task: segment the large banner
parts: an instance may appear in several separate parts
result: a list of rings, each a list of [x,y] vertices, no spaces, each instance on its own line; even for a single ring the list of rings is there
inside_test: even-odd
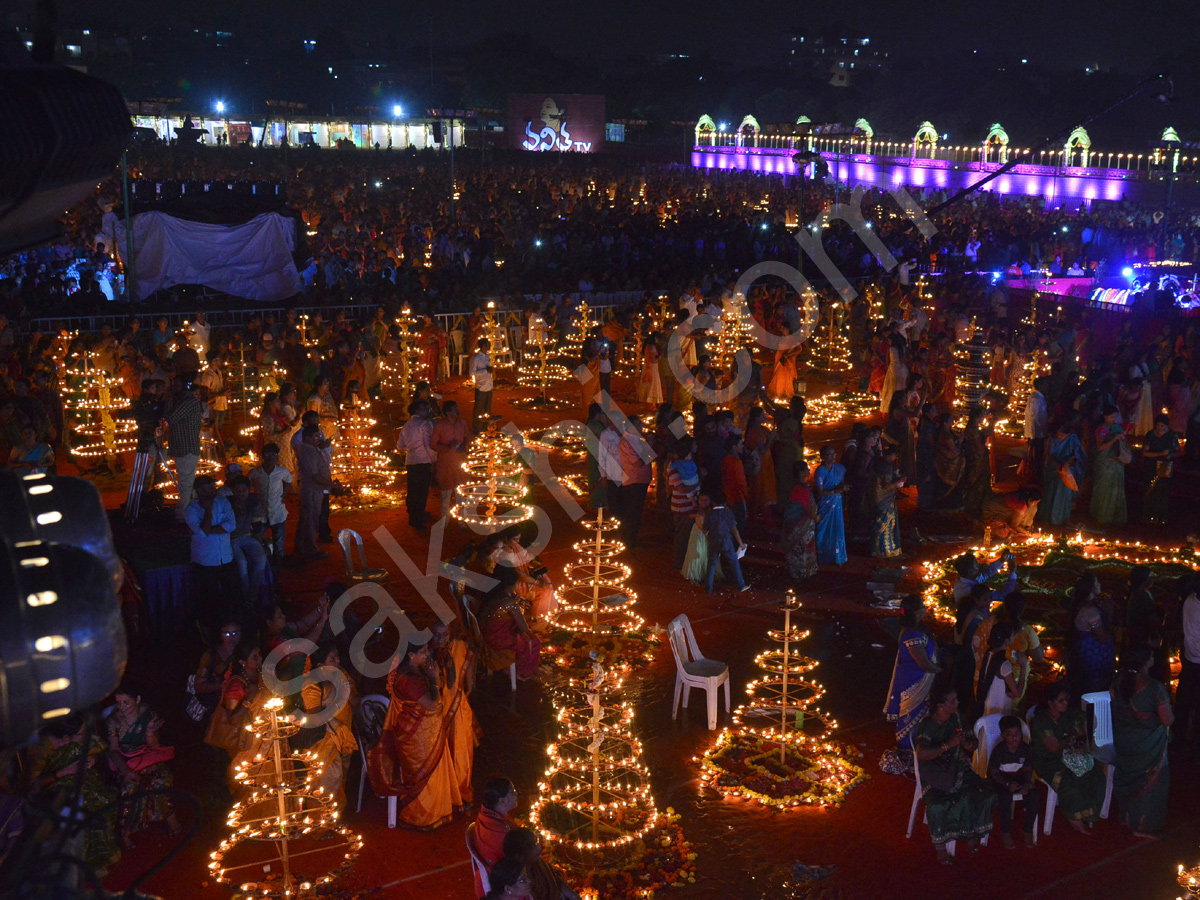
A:
[[[601,95],[561,94],[509,94],[508,99],[508,120],[507,129],[513,148],[539,152],[551,151],[566,152],[597,152],[602,150],[605,137],[605,97]]]
[[[160,289],[182,284],[201,285],[242,298],[265,302],[279,302],[301,292],[302,283],[291,255],[295,247],[295,220],[275,213],[262,214],[239,226],[216,225],[175,218],[159,211],[136,214],[133,219],[134,266],[138,295],[144,297]],[[104,231],[114,239],[122,258],[126,258],[126,237],[124,223],[111,212],[104,217]]]

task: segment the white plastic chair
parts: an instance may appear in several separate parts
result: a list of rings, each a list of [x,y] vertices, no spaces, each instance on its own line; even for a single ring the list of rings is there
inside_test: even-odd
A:
[[[482,632],[475,614],[467,597],[461,586],[452,582],[451,592],[455,597],[468,629],[476,642],[477,646],[482,646],[483,641]],[[512,692],[517,690],[517,677],[516,666],[515,662],[508,667]]]
[[[1086,716],[1089,706],[1093,709],[1094,720],[1092,738],[1092,751],[1096,762],[1104,766],[1106,777],[1106,792],[1100,814],[1101,819],[1109,818],[1115,770],[1115,752],[1113,738],[1111,706],[1111,695],[1107,692],[1093,692],[1081,695],[1081,708]]]
[[[691,687],[703,688],[707,695],[708,729],[716,730],[718,714],[718,689],[724,684],[726,713],[731,711],[729,671],[725,663],[708,659],[699,651],[690,621],[685,613],[670,622],[668,632],[677,670],[674,694],[673,719],[676,719],[682,692],[682,706],[687,709]]]
[[[390,698],[382,694],[370,694],[362,697],[358,708],[354,714],[355,735],[360,754],[361,767],[356,812],[361,812],[364,789],[367,778],[367,756],[369,748],[364,741],[364,737],[369,738],[371,747],[378,741],[378,735],[373,734],[376,721],[380,727],[385,720],[390,703]],[[397,817],[397,796],[388,796],[388,828],[395,828]]]
[[[1006,715],[997,713],[983,716],[975,724],[974,731],[978,744],[974,759],[975,772],[985,779],[988,779],[988,765],[991,754],[1002,738],[998,722]],[[1032,794],[1030,814],[1034,816],[1032,826],[1035,846],[1037,841],[1037,794]],[[1028,723],[1022,722],[1022,738],[1027,743],[1031,741]],[[1023,802],[1026,798],[1018,794],[1013,796],[1014,802]]]
[[[469,855],[472,869],[476,882],[477,899],[481,900],[490,890],[490,883],[488,869],[484,861],[479,857],[475,841],[476,825],[473,821],[466,827],[465,840]]]
[[[465,337],[465,332],[461,329],[453,329],[450,333],[450,342],[452,354],[457,360],[457,368],[459,377],[463,375],[467,363],[469,362],[470,354],[464,347]]]
[[[366,582],[389,583],[391,579],[387,570],[367,567],[362,536],[352,529],[342,529],[337,536],[337,541],[341,549],[345,568],[348,581],[352,584]],[[355,562],[353,548],[357,548],[358,562]]]

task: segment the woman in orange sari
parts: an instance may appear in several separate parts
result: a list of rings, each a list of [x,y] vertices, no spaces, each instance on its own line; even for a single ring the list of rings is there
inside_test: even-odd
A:
[[[447,342],[446,333],[438,327],[432,317],[424,315],[424,322],[418,338],[418,346],[420,350],[420,364],[423,376],[432,383],[436,383],[439,378],[439,356],[444,353]]]
[[[490,672],[502,671],[515,663],[518,679],[525,680],[536,674],[540,660],[541,642],[531,632],[522,611],[524,601],[514,590],[517,580],[516,571],[504,566],[496,566],[491,576],[499,582],[483,599],[479,619],[484,645],[484,662]]]
[[[455,809],[463,804],[449,743],[449,725],[441,697],[440,672],[427,644],[417,645],[409,644],[398,667],[390,677],[390,704],[379,742],[368,754],[368,773],[373,787],[380,796],[397,796],[400,821],[409,827],[420,830],[433,830],[449,822]]]
[[[520,542],[521,534],[520,527],[514,525],[499,532],[503,542],[493,553],[494,561],[513,570],[517,577],[515,592],[529,603],[530,617],[538,623],[535,627],[542,627],[548,616],[559,609],[553,586],[544,567]]]
[[[476,660],[475,654],[464,640],[452,637],[448,625],[438,620],[432,624],[431,654],[439,669],[443,714],[448,725],[450,755],[462,804],[470,803],[473,797],[472,777],[474,751],[479,742],[479,730],[468,697],[474,685]]]
[[[435,479],[441,496],[441,513],[444,517],[449,514],[455,488],[466,481],[466,474],[462,467],[467,457],[466,450],[470,435],[470,429],[467,422],[461,416],[456,401],[446,401],[443,407],[443,415],[434,426],[431,439],[431,447],[436,453]]]

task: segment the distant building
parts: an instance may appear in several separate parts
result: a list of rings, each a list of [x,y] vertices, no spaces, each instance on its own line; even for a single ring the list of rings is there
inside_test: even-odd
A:
[[[794,29],[784,33],[786,66],[799,74],[823,74],[828,76],[829,83],[836,87],[847,87],[854,78],[864,73],[884,71],[888,63],[888,53],[874,46],[869,37],[830,36],[806,34]]]

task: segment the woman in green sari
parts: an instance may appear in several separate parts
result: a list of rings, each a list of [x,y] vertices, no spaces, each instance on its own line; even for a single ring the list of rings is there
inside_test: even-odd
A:
[[[44,728],[43,739],[31,761],[31,772],[43,788],[51,789],[58,784],[73,788],[81,762],[86,768],[82,778],[81,803],[83,813],[93,813],[108,807],[107,813],[89,819],[83,834],[83,860],[99,875],[120,859],[121,851],[116,839],[117,809],[115,803],[118,795],[104,780],[96,766],[97,758],[104,754],[104,742],[94,733],[89,736],[86,753],[84,749],[85,726],[81,716],[73,715],[49,722]]]
[[[159,741],[159,730],[164,722],[134,691],[122,688],[114,694],[115,709],[106,720],[110,762],[120,781],[121,799],[134,798],[122,804],[121,816],[122,836],[128,846],[130,835],[160,821],[166,821],[171,834],[177,834],[182,827],[166,794],[136,797],[140,792],[171,788],[173,783],[172,773],[165,760],[173,755],[173,749],[162,747]]]
[[[979,840],[992,831],[994,810],[997,797],[991,786],[973,771],[970,757],[978,744],[959,714],[957,693],[952,685],[944,684],[934,689],[930,696],[932,712],[920,723],[915,743],[915,753],[920,775],[929,829],[939,862],[944,865],[952,864],[954,857],[949,854],[945,843],[951,840],[968,840],[973,853],[977,849]]]
[[[1090,511],[1100,525],[1124,525],[1127,521],[1127,510],[1125,486],[1125,464],[1120,460],[1123,451],[1128,458],[1129,452],[1124,429],[1116,423],[1118,412],[1116,406],[1108,405],[1103,408],[1104,420],[1095,433],[1096,449],[1093,460],[1093,486]]]
[[[1120,675],[1111,690],[1112,721],[1116,767],[1113,789],[1118,805],[1119,817],[1139,838],[1152,836],[1164,828],[1170,785],[1170,773],[1167,749],[1174,717],[1167,687],[1148,675],[1154,654],[1148,645],[1135,645],[1124,652]]]
[[[1106,781],[1102,767],[1096,765],[1087,749],[1088,743],[1084,717],[1080,711],[1068,707],[1070,692],[1064,684],[1054,684],[1047,690],[1044,705],[1032,719],[1031,732],[1034,770],[1038,777],[1058,793],[1058,807],[1074,830],[1090,835],[1092,826],[1099,816],[1106,790]]]

